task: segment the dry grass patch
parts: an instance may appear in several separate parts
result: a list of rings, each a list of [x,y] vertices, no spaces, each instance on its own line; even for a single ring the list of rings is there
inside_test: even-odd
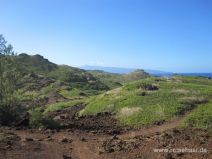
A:
[[[139,112],[142,110],[140,107],[134,107],[128,108],[130,107],[124,107],[126,108],[122,108],[119,113],[119,117],[127,117]]]
[[[122,88],[118,88],[111,90],[106,93],[106,94],[110,94],[117,95],[121,92]]]
[[[190,97],[184,97],[180,99],[181,101],[181,103],[186,104],[201,104],[208,103],[208,100],[206,98],[199,96],[201,97],[196,96],[192,96]]]
[[[117,88],[106,92],[101,95],[100,94],[100,98],[102,98],[106,96],[113,95],[117,96],[117,94],[118,96],[122,89],[121,87],[120,87],[121,88]]]
[[[204,104],[208,103],[208,100],[203,97],[192,96],[190,97],[186,97],[180,98],[180,103],[182,104],[181,107],[178,107],[178,110],[176,114],[179,115],[186,114],[184,113],[192,110],[196,107],[197,107],[198,104]]]
[[[190,93],[190,91],[185,89],[178,89],[171,91],[174,93],[185,94],[185,95],[189,93]]]

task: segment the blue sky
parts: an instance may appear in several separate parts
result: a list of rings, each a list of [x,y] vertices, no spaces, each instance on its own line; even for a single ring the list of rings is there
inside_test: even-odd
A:
[[[52,61],[59,64],[67,64],[72,66],[93,65],[123,67],[153,69],[177,72],[212,72],[212,1],[208,0],[44,0],[0,0],[1,13],[0,16],[0,34],[4,34],[5,38],[12,44],[17,52],[23,52],[31,54],[40,54]]]

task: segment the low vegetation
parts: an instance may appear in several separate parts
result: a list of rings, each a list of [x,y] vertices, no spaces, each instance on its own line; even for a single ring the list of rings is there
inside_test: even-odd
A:
[[[84,104],[85,100],[74,100],[72,101],[73,100],[66,102],[61,102],[48,105],[47,105],[45,110],[44,113],[45,114],[49,112],[60,110],[61,110],[68,107],[77,106]]]
[[[7,45],[7,43],[3,37],[4,36],[0,35],[0,125],[9,125],[14,124],[15,121],[19,119],[23,112],[23,108],[20,101],[21,96],[21,92],[18,91],[18,87],[20,76],[19,66],[17,64],[14,60],[16,56],[13,51],[13,49],[11,45]]]
[[[167,120],[173,117],[177,116],[181,116],[193,110],[194,115],[191,115],[191,120],[189,117],[187,121],[194,121],[194,119],[199,120],[196,116],[197,112],[205,110],[207,114],[200,117],[199,125],[194,123],[193,125],[199,127],[200,127],[201,123],[203,128],[210,122],[212,115],[211,111],[206,111],[211,104],[212,90],[211,80],[206,78],[198,77],[175,77],[171,79],[162,78],[160,79],[151,77],[146,79],[141,80],[126,84],[117,91],[117,89],[105,93],[91,98],[87,106],[81,113],[81,115],[89,115],[96,114],[100,112],[110,112],[116,116],[124,125],[132,125],[137,126],[142,125],[151,124],[157,121],[163,120]],[[208,103],[209,104],[206,108],[204,105]],[[207,124],[204,127],[203,121]],[[198,82],[198,78],[201,80]]]
[[[59,123],[48,117],[44,114],[40,108],[35,109],[28,112],[30,112],[30,117],[29,126],[32,128],[37,128],[48,129],[46,128],[52,129],[56,129],[60,128],[60,123]]]
[[[202,129],[210,130],[212,132],[212,103],[208,103],[208,104],[203,105],[200,107],[199,107],[193,112],[189,115],[185,121],[185,125],[189,127],[196,127]]]
[[[137,70],[128,74],[124,74],[110,73],[102,71],[97,70],[89,71],[94,77],[99,78],[102,82],[103,83],[107,85],[110,89],[115,88],[122,86],[122,84],[129,82],[130,82],[142,79],[149,77],[149,74],[145,72],[143,72],[145,71],[140,69],[138,70]]]

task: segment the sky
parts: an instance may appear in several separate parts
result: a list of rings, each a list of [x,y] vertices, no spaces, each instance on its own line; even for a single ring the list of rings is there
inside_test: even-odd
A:
[[[92,65],[118,67],[135,68],[152,69],[176,72],[212,72],[212,0],[44,0],[0,0],[0,32],[14,48],[18,53],[39,54],[58,64],[64,64],[72,66]]]

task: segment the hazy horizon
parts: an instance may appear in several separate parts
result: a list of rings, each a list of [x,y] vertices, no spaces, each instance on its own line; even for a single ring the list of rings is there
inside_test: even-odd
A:
[[[212,69],[212,65],[211,61],[212,57],[212,2],[207,0],[190,0],[186,1],[182,0],[159,0],[115,0],[90,0],[92,1],[82,0],[77,1],[59,0],[52,1],[30,0],[15,1],[9,0],[1,0],[2,10],[0,25],[0,34],[4,35],[8,42],[12,44],[17,53],[40,54],[51,61],[58,64],[64,64],[77,67],[85,65],[97,66],[146,69],[157,70],[180,73],[209,73]]]
[[[201,73],[199,74],[205,74],[203,73],[207,74],[210,73],[208,74],[212,74],[212,70],[211,72],[174,72],[170,70],[171,71],[167,70],[160,70],[156,69],[142,68],[137,68],[123,67],[118,67],[108,66],[104,66],[90,65],[84,65],[80,66],[75,66],[80,68],[87,67],[100,67],[105,68],[103,67],[107,68],[111,68],[122,69],[132,69],[136,70],[137,69],[141,69],[151,71],[160,71],[166,73],[183,73],[181,74],[186,73],[197,74]]]

